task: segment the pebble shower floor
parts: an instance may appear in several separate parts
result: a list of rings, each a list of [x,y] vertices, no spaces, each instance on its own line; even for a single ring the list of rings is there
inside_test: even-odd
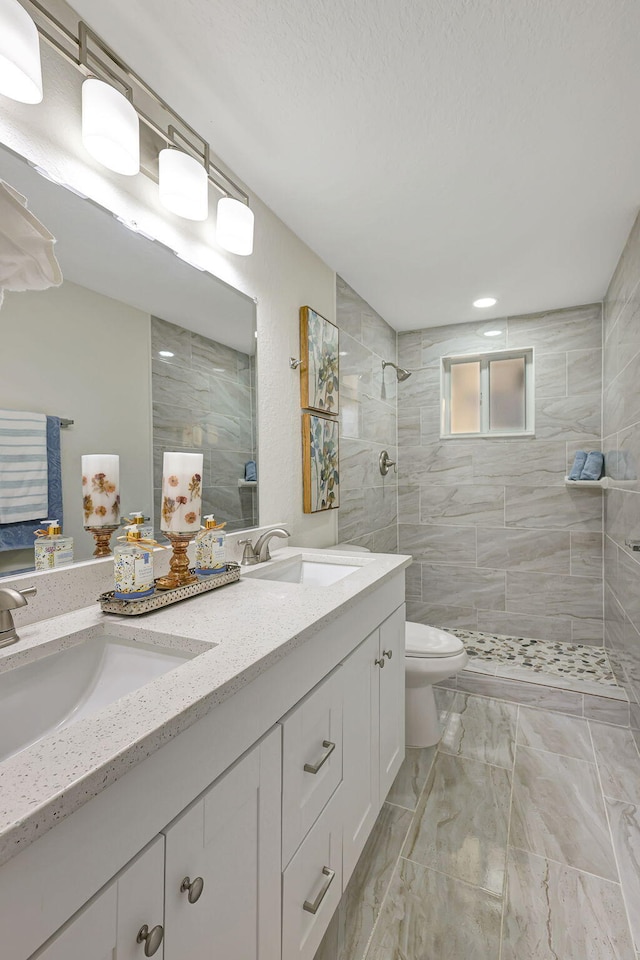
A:
[[[451,633],[463,640],[467,653],[477,667],[483,662],[530,669],[533,673],[545,673],[577,680],[587,680],[613,686],[617,683],[605,648],[580,644],[487,634],[482,632],[451,629]]]

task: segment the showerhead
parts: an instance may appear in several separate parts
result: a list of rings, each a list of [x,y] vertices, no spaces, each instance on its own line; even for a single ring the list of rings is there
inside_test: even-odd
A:
[[[405,370],[394,363],[389,361],[382,361],[382,365],[383,371],[387,366],[391,366],[395,369],[396,373],[397,381],[400,382],[404,381],[412,375],[410,371]]]

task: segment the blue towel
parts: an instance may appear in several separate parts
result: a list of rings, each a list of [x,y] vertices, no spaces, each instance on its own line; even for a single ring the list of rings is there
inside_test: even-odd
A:
[[[599,480],[603,472],[604,460],[603,454],[598,451],[592,451],[588,453],[585,465],[582,470],[580,477],[581,480]]]
[[[46,427],[48,474],[47,488],[48,492],[48,516],[57,518],[63,525],[61,459],[60,438],[60,417],[47,416]],[[41,525],[39,521],[24,521],[0,525],[0,551],[30,548],[34,546],[34,533]]]
[[[573,465],[568,479],[576,481],[581,478],[582,470],[584,469],[587,458],[587,453],[581,450],[576,453]]]
[[[244,479],[247,481],[257,481],[257,475],[256,464],[255,460],[250,460],[245,463],[245,475]]]

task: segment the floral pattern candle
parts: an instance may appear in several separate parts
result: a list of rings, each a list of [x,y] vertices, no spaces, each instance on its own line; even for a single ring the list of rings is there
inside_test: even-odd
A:
[[[202,502],[202,489],[203,455],[173,452],[165,452],[163,460],[162,499],[161,510],[161,528],[162,532],[184,534],[191,533],[195,535],[200,530]]]
[[[120,525],[119,455],[95,454],[82,456],[82,482],[84,521],[84,527],[95,528]]]

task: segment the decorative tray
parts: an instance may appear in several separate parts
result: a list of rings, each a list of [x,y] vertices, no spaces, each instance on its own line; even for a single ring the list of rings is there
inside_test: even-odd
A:
[[[227,562],[227,569],[224,573],[212,575],[206,578],[200,579],[195,583],[168,590],[158,591],[151,596],[138,600],[123,600],[114,598],[114,591],[103,593],[98,599],[103,612],[122,615],[135,616],[145,614],[183,600],[238,581],[240,577],[240,565],[232,562]]]

